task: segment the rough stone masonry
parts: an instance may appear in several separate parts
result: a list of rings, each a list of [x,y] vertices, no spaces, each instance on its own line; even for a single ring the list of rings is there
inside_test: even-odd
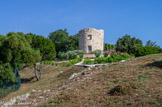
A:
[[[90,53],[95,50],[99,50],[103,51],[104,45],[104,30],[97,30],[93,28],[86,28],[80,31],[79,32],[79,48],[80,50],[84,50],[86,53]]]

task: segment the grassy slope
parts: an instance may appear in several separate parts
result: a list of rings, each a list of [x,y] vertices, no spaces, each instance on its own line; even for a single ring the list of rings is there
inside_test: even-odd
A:
[[[87,72],[98,72],[90,77],[83,80],[84,81],[79,81],[75,84],[70,86],[70,89],[66,89],[62,92],[54,96],[53,99],[49,100],[49,102],[44,104],[43,106],[65,106],[69,107],[76,106],[126,106],[162,106],[162,54],[157,54],[159,55],[151,55],[143,57],[136,58],[116,65],[106,66],[103,67],[99,69],[94,68],[94,69]]]
[[[57,77],[60,73],[60,71],[64,71],[73,68],[71,67],[54,66],[48,65],[44,65],[43,69],[42,78],[40,81],[37,81],[34,75],[34,73],[33,69],[29,68],[26,68],[19,72],[21,77],[21,86],[19,90],[12,93],[11,93],[5,97],[0,99],[1,102],[5,102],[14,97],[17,96],[28,93],[31,93],[33,89],[36,90],[44,90],[51,89],[57,87],[57,86],[62,84],[68,77],[66,77],[64,76],[63,78],[59,79]],[[71,75],[70,73],[69,75]]]
[[[101,67],[91,69],[87,71],[86,75],[81,75],[69,81],[68,79],[72,73],[77,72],[84,70],[84,68],[78,67],[73,67],[75,66],[69,67],[53,66],[45,65],[44,68],[43,77],[41,81],[37,81],[31,77],[35,76],[34,75],[33,70],[28,68],[24,69],[20,74],[24,82],[22,83],[21,88],[17,91],[10,94],[4,98],[0,100],[1,101],[7,101],[11,98],[18,95],[24,94],[28,92],[31,92],[30,97],[23,102],[35,102],[43,106],[63,106],[67,107],[80,106],[135,106],[162,106],[162,54],[157,55],[151,55],[143,57],[136,58],[122,63]],[[35,88],[36,92],[32,93],[31,91]],[[60,74],[60,71],[64,71],[64,73]],[[37,91],[41,89],[43,91]],[[51,90],[48,93],[47,90]],[[31,104],[27,106],[32,106]]]

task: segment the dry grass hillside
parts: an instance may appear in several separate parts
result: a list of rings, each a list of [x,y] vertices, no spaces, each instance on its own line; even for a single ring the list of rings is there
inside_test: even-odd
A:
[[[12,93],[5,98],[2,99],[2,101],[6,101],[13,97],[13,96],[22,94],[27,92],[31,93],[30,94],[29,98],[22,102],[28,106],[34,106],[31,104],[37,104],[37,106],[52,107],[84,107],[115,107],[128,106],[132,107],[153,106],[162,106],[162,54],[151,55],[132,59],[125,62],[120,62],[106,66],[92,68],[87,70],[79,75],[70,80],[68,78],[75,72],[81,72],[86,68],[71,66],[73,67],[66,67],[56,66],[58,67],[50,66],[45,66],[44,69],[43,77],[41,81],[36,81],[32,79],[33,75],[31,75],[32,70],[26,70],[21,72],[22,79],[24,79],[21,88],[16,92]],[[60,71],[65,71],[61,74]],[[34,89],[37,91],[32,91]],[[33,103],[26,103],[31,102]]]

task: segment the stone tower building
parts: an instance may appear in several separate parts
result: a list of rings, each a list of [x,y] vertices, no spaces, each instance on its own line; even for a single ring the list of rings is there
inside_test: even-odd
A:
[[[90,53],[95,50],[99,50],[103,51],[104,45],[104,30],[97,30],[93,28],[88,28],[84,29],[80,31],[79,32],[79,48],[80,50],[84,50],[86,53]]]

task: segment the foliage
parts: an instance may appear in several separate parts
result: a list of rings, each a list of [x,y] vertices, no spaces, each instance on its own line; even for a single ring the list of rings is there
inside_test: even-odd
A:
[[[94,59],[94,63],[98,64],[99,63],[109,63],[118,61],[123,60],[125,60],[131,58],[131,56],[127,54],[117,55],[113,54],[112,53],[110,57],[105,57],[101,58],[99,57]]]
[[[32,48],[34,48],[36,50],[40,50],[41,55],[43,60],[50,60],[54,58],[56,53],[55,48],[55,44],[50,40],[42,36],[37,36],[33,35],[32,38]]]
[[[36,51],[32,49],[29,43],[24,36],[20,36],[23,34],[21,32],[19,36],[19,33],[15,33],[11,32],[12,33],[8,33],[6,39],[4,39],[4,42],[3,40],[0,50],[1,48],[0,55],[1,63],[2,65],[5,64],[9,63],[11,65],[6,65],[9,66],[8,68],[12,67],[12,69],[8,70],[7,71],[6,66],[2,66],[1,70],[2,69],[3,69],[5,73],[6,74],[2,76],[4,77],[0,79],[2,81],[6,79],[7,78],[13,78],[11,74],[13,73],[13,70],[17,65],[19,69],[23,69],[22,68],[24,64],[32,66],[36,63],[41,59],[39,51]]]
[[[43,64],[51,65],[55,66],[59,65],[64,66],[71,66],[77,63],[82,61],[82,58],[76,58],[78,59],[74,59],[68,62],[56,63],[49,61],[43,61]]]
[[[74,59],[77,58],[77,53],[74,51],[67,51],[67,53],[66,53],[68,57],[66,58],[70,59]]]
[[[65,59],[67,59],[68,56],[67,55],[65,52],[59,52],[58,54],[58,58],[62,60]]]
[[[153,47],[157,47],[160,48],[157,44],[156,46],[156,42],[151,42],[153,41],[149,40],[147,41],[145,46]]]
[[[78,35],[70,36],[69,35],[69,34],[66,29],[63,30],[61,29],[58,30],[54,32],[51,32],[48,37],[53,42],[55,43],[56,51],[57,53],[61,52],[65,52],[70,50],[74,50],[78,49],[79,45],[79,40]]]
[[[101,50],[96,50],[92,52],[94,53],[96,57],[99,57],[101,54]]]
[[[126,34],[126,35],[121,38],[118,39],[116,45],[116,50],[120,52],[127,52],[129,54],[134,54],[136,50],[143,46],[143,44],[141,40],[134,38],[136,37],[131,38],[131,36]]]
[[[32,65],[37,62],[40,61],[40,54],[39,52],[32,49],[29,44],[24,37],[16,36],[11,36],[9,37],[3,42],[2,47],[2,52],[0,54],[2,55],[0,55],[3,59],[1,60],[5,63],[10,63],[13,67],[19,65],[19,64],[23,64],[25,63],[29,65]]]
[[[9,80],[7,81],[15,82],[16,80],[15,74],[14,74],[12,66],[8,63],[4,64],[0,64],[0,76],[1,80],[0,78],[0,83],[4,80]]]
[[[76,52],[77,54],[80,58],[83,58],[83,56],[85,53],[85,51],[81,50],[74,50],[75,54]]]
[[[108,53],[106,53],[105,52],[104,57],[107,57],[108,55]]]
[[[154,47],[147,46],[143,47],[142,47],[137,50],[135,54],[136,57],[143,56],[151,54],[155,54],[160,53],[160,49],[158,47]]]
[[[104,51],[115,50],[115,45],[107,43],[104,43]]]
[[[92,64],[94,62],[90,59],[85,59],[83,63],[84,64]]]
[[[82,58],[77,58],[79,59],[74,59],[70,61],[65,65],[67,66],[71,66],[77,63],[82,61]]]
[[[73,51],[67,51],[66,53],[64,52],[59,52],[58,57],[58,58],[62,60],[65,59],[76,59],[78,55],[80,58],[83,58],[83,56],[85,52],[81,50],[75,50]]]

